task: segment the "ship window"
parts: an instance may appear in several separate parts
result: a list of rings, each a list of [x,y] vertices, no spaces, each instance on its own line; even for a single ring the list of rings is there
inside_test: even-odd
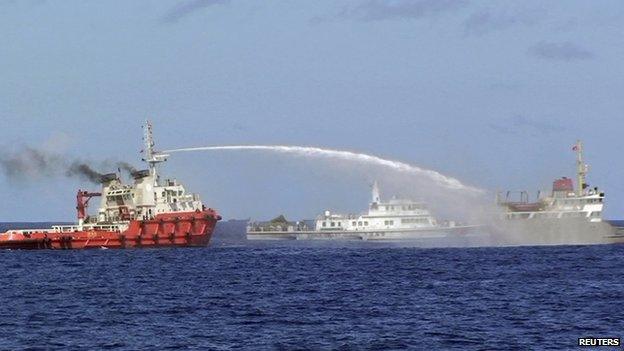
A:
[[[358,226],[362,226],[362,222],[360,220],[358,223]]]
[[[322,222],[322,227],[326,227],[326,222]]]
[[[364,226],[368,226],[368,222],[366,221],[364,221]]]
[[[335,227],[335,222],[331,222],[331,227]]]
[[[340,228],[341,226],[341,222],[339,222],[337,223]]]
[[[356,221],[353,221],[352,224],[352,226],[356,226]]]

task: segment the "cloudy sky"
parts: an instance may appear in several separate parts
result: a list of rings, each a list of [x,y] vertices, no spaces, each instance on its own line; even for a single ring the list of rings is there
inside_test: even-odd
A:
[[[609,218],[624,218],[624,168],[619,162],[624,145],[624,4],[620,1],[509,1],[393,0],[305,1],[267,0],[105,1],[0,1],[0,146],[4,155],[32,147],[68,157],[97,161],[124,160],[140,166],[141,123],[147,118],[152,119],[159,148],[232,144],[271,144],[310,145],[366,152],[440,171],[472,185],[488,189],[546,189],[554,177],[574,175],[574,155],[571,148],[577,138],[583,138],[591,171],[589,181],[607,190]],[[348,164],[256,153],[224,152],[175,154],[162,172],[176,176],[229,218],[267,218],[282,212],[291,217],[311,217],[326,207],[357,212],[367,205],[369,181],[377,175]],[[0,175],[0,220],[65,220],[74,218],[75,189],[94,187],[82,179],[31,172],[20,177]],[[392,192],[401,192],[401,187],[388,185]]]

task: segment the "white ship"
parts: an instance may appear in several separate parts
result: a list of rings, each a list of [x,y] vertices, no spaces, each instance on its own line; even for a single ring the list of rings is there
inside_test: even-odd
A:
[[[537,196],[537,201],[532,203],[528,199],[528,193],[524,191],[518,192],[520,198],[515,201],[510,201],[511,192],[507,192],[505,201],[501,201],[500,194],[497,202],[506,208],[506,217],[511,220],[520,219],[551,219],[582,218],[589,222],[602,222],[602,218],[605,194],[596,187],[591,188],[586,180],[589,167],[584,163],[583,156],[582,144],[579,140],[572,149],[577,152],[577,186],[575,190],[572,178],[563,177],[554,181],[551,195],[545,196],[540,192]]]
[[[433,217],[425,203],[404,199],[393,198],[387,201],[381,201],[378,183],[374,182],[372,190],[372,199],[367,213],[361,215],[337,214],[327,211],[317,217],[313,224],[309,224],[305,221],[289,222],[282,216],[268,222],[251,222],[247,228],[247,240],[286,240],[290,239],[301,240],[327,239],[392,241],[397,240],[415,240],[464,235],[479,226],[460,225],[452,221],[440,222]]]
[[[603,214],[605,193],[597,187],[590,187],[586,179],[589,167],[585,163],[583,157],[583,145],[581,141],[577,141],[573,148],[577,157],[577,180],[575,189],[572,179],[564,177],[554,181],[551,194],[538,193],[536,201],[530,203],[527,191],[516,192],[516,198],[512,199],[513,192],[508,192],[503,200],[501,195],[497,193],[497,203],[503,210],[502,220],[495,224],[495,231],[505,243],[516,244],[584,244],[607,243],[622,239],[614,235],[614,229],[608,222],[603,220]]]

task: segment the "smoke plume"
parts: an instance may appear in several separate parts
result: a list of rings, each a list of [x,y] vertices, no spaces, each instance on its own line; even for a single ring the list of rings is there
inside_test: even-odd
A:
[[[135,167],[128,163],[123,161],[120,161],[116,163],[117,167],[125,171],[129,174],[131,174],[137,171],[137,170]]]
[[[65,173],[66,176],[71,177],[78,176],[90,181],[94,183],[98,183],[103,175],[103,174],[96,171],[87,164],[77,161],[73,161],[67,169]]]
[[[9,180],[16,181],[25,181],[39,179],[43,177],[56,177],[61,176],[86,180],[93,183],[99,183],[103,174],[96,169],[106,169],[110,168],[110,162],[103,162],[99,165],[66,156],[48,152],[28,146],[26,146],[14,152],[6,152],[0,153],[0,170]],[[119,168],[130,173],[136,169],[127,162],[119,161],[114,164]]]

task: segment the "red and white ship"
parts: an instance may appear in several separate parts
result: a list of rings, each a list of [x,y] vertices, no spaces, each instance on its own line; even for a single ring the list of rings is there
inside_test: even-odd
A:
[[[178,247],[204,246],[208,244],[216,224],[222,218],[216,211],[203,205],[197,194],[188,193],[182,184],[170,179],[162,181],[157,171],[157,164],[166,161],[167,155],[155,151],[151,125],[148,121],[144,128],[145,156],[144,160],[148,165],[148,169],[132,172],[133,184],[123,184],[118,175],[114,173],[105,175],[101,179],[102,191],[97,193],[79,190],[77,194],[77,225],[55,226],[49,229],[10,230],[0,234],[0,249],[73,249],[106,248]],[[89,202],[93,197],[101,197],[100,207],[96,215],[89,216],[87,210]]]

